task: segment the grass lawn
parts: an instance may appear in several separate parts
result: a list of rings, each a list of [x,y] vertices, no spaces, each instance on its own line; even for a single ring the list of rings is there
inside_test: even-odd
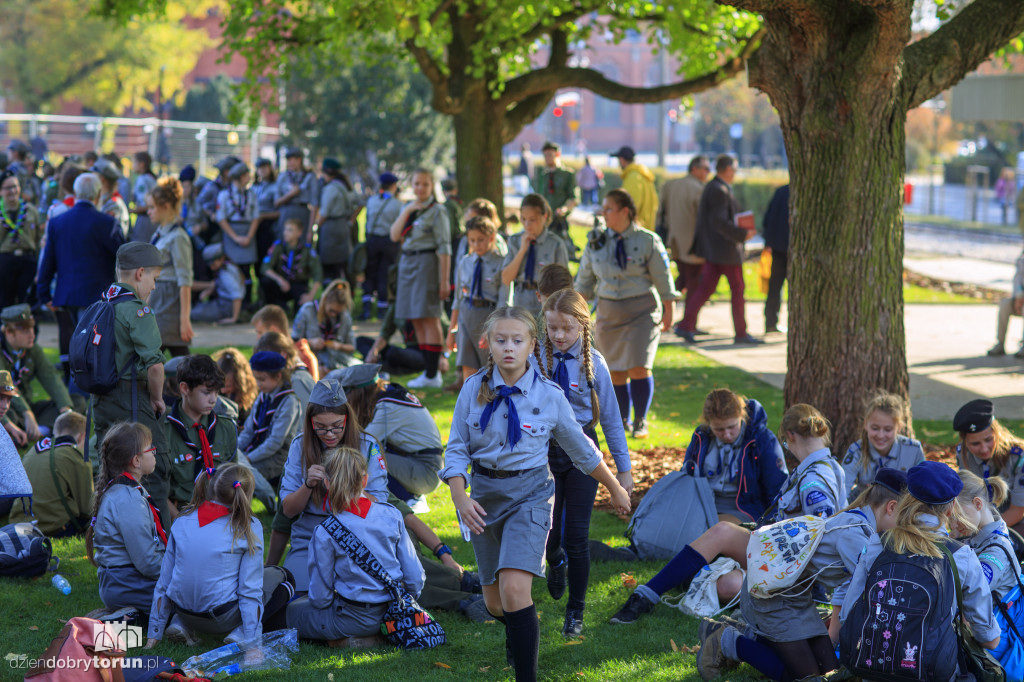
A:
[[[565,604],[549,598],[543,580],[535,581],[534,595],[541,620],[540,672],[543,680],[698,680],[693,653],[673,652],[671,640],[680,646],[696,644],[697,621],[665,606],[633,626],[615,626],[606,622],[630,594],[621,576],[626,571],[642,582],[653,576],[661,565],[647,562],[635,564],[593,564],[583,639],[569,644],[559,635]],[[396,650],[340,651],[304,643],[293,661],[288,680],[420,680],[508,680],[514,675],[504,662],[503,630],[499,624],[473,624],[456,614],[436,612],[450,639],[445,647],[426,652],[401,652]],[[72,595],[62,596],[44,579],[28,580],[0,579],[0,602],[5,608],[0,624],[1,654],[38,656],[62,628],[62,621],[100,607],[96,571],[87,560],[82,539],[54,540],[54,553],[62,559],[60,571],[73,585]],[[651,437],[642,447],[685,447],[696,423],[705,394],[712,388],[726,386],[764,403],[773,429],[777,427],[783,404],[781,392],[741,371],[719,365],[680,346],[663,346],[657,355],[657,387],[651,415]],[[453,548],[455,558],[466,567],[474,567],[472,547],[461,540],[447,491],[442,487],[428,498],[432,510],[423,518]],[[595,511],[590,537],[621,546],[626,522],[607,512]],[[449,431],[455,397],[433,389],[419,394],[434,414],[443,435]],[[219,641],[207,637],[195,650],[163,643],[155,651],[181,662],[189,656],[219,646]],[[952,443],[948,422],[918,422],[918,435],[933,443]],[[754,670],[745,666],[729,676],[729,680],[758,679]],[[279,671],[248,673],[244,679],[282,679]],[[20,679],[24,672],[2,665],[0,679]],[[268,535],[270,518],[256,502],[260,517]],[[1024,423],[1010,422],[1010,429],[1020,429]],[[631,449],[641,442],[630,440]]]

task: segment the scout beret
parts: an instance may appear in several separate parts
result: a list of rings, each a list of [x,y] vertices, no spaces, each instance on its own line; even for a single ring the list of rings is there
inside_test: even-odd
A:
[[[542,147],[542,151],[552,150],[557,152],[560,151],[560,145],[552,141],[546,141]]]
[[[22,303],[4,308],[0,312],[0,322],[6,324],[20,322],[30,322],[33,321],[30,305]]]
[[[254,354],[250,361],[250,366],[253,371],[271,372],[279,372],[286,368],[287,360],[282,354],[271,351],[261,351]]]
[[[11,396],[17,396],[18,393],[13,381],[11,373],[6,370],[0,370],[0,394]]]
[[[344,389],[350,390],[376,384],[379,379],[380,364],[361,364],[332,371],[328,376],[329,379],[337,380]]]
[[[994,406],[991,400],[984,399],[975,399],[962,406],[957,412],[953,420],[953,429],[962,434],[979,432],[989,428],[994,418]]]
[[[348,402],[343,388],[340,382],[334,379],[325,378],[317,382],[311,392],[308,404],[316,405],[326,407],[339,407],[344,406]]]
[[[31,152],[31,147],[25,142],[19,139],[13,139],[8,143],[7,149],[14,152],[24,154]]]
[[[341,170],[341,164],[339,160],[331,157],[327,157],[322,160],[321,167],[322,171],[327,172],[335,172]]]
[[[635,157],[635,150],[631,147],[627,146],[623,146],[615,152],[610,155],[612,157],[618,157],[623,159],[627,161],[632,161]]]
[[[116,256],[116,266],[118,270],[134,270],[138,268],[157,267],[163,267],[165,260],[163,254],[154,245],[144,242],[128,242],[119,247]]]
[[[304,155],[303,151],[296,147],[287,147],[285,150],[285,158],[299,157],[303,157]]]
[[[210,263],[224,256],[223,244],[218,242],[205,246],[202,251],[202,257],[205,262]]]
[[[223,172],[231,170],[231,168],[241,161],[233,155],[229,155],[217,162],[214,166],[218,171]]]
[[[119,168],[109,160],[104,158],[98,158],[90,170],[109,180],[116,180],[122,177],[122,174]]]
[[[395,174],[389,172],[385,172],[380,175],[378,179],[381,186],[389,186],[398,183],[399,179]]]
[[[264,157],[260,157],[255,161],[254,166],[257,168],[268,165],[272,166],[273,162],[269,159]]]
[[[881,486],[896,494],[901,494],[906,490],[907,484],[907,473],[901,470],[889,467],[881,467],[876,474],[873,483]]]
[[[164,363],[164,370],[165,376],[175,377],[180,367],[189,356],[177,356],[172,358]]]
[[[907,473],[907,490],[915,498],[927,504],[934,505],[942,505],[953,501],[963,489],[963,484],[957,472],[945,464],[932,461],[925,461],[912,467]]]
[[[250,172],[248,166],[242,162],[238,162],[231,167],[228,173],[230,179],[234,180],[240,178]]]
[[[190,163],[182,168],[179,174],[179,181],[183,182],[188,181],[194,181],[196,177],[196,170]]]

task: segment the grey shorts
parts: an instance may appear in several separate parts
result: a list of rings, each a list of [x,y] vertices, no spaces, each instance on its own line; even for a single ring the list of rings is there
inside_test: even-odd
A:
[[[99,595],[104,605],[109,609],[114,610],[127,607],[133,607],[145,613],[150,613],[157,580],[145,577],[132,566],[122,566],[109,568],[102,567],[98,568],[99,590]]]
[[[479,369],[485,367],[490,354],[488,349],[479,348],[479,341],[484,329],[484,325],[489,315],[495,310],[496,304],[479,307],[473,305],[471,301],[463,301],[459,308],[456,363],[458,366]]]
[[[297,629],[299,638],[317,640],[331,640],[349,637],[359,637],[379,633],[384,614],[387,609],[388,603],[369,606],[362,606],[351,604],[336,596],[332,605],[322,609],[316,608],[309,602],[308,597],[302,597],[287,604],[287,627]]]
[[[237,600],[232,606],[215,615],[211,613],[204,614],[184,613],[177,604],[175,610],[182,623],[191,630],[217,635],[223,635],[229,633],[242,624],[242,616]],[[262,590],[262,603],[266,606],[274,591],[288,578],[285,570],[278,566],[264,566]]]
[[[544,558],[547,536],[551,526],[554,483],[548,466],[528,470],[515,478],[494,479],[475,473],[471,474],[471,498],[479,503],[486,512],[484,533],[472,536],[472,543],[482,584],[489,585],[494,584],[498,571],[509,568],[525,571],[540,577],[544,575]]]

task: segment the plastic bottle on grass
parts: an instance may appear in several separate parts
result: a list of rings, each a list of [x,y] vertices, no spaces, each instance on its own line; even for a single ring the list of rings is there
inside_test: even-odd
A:
[[[68,580],[63,576],[59,574],[55,574],[52,578],[51,582],[53,586],[65,595],[69,595],[71,592],[71,586]]]

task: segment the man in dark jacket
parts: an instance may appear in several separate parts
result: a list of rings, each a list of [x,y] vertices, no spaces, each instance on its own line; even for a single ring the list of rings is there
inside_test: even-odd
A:
[[[698,313],[714,292],[722,275],[729,281],[736,344],[758,344],[764,342],[747,334],[745,317],[744,284],[742,269],[744,242],[753,236],[754,231],[737,226],[735,218],[739,208],[730,188],[736,174],[735,160],[726,154],[716,159],[716,176],[704,188],[698,209],[694,251],[704,259],[698,288],[693,294],[687,296],[684,316],[678,334],[689,343],[694,343]]]
[[[49,222],[45,246],[37,278],[38,301],[56,312],[59,324],[59,343],[62,363],[67,367],[70,338],[82,309],[99,300],[102,293],[108,288],[115,269],[116,251],[125,240],[120,226],[114,218],[97,210],[95,202],[99,199],[102,189],[99,177],[93,173],[83,173],[74,181],[75,204],[72,208]],[[56,275],[55,291],[51,297],[51,283]]]
[[[781,291],[787,276],[789,239],[789,183],[775,191],[767,209],[763,222],[765,246],[771,249],[772,262],[765,308],[765,326],[767,334],[786,330],[778,327],[778,321],[781,304]]]

